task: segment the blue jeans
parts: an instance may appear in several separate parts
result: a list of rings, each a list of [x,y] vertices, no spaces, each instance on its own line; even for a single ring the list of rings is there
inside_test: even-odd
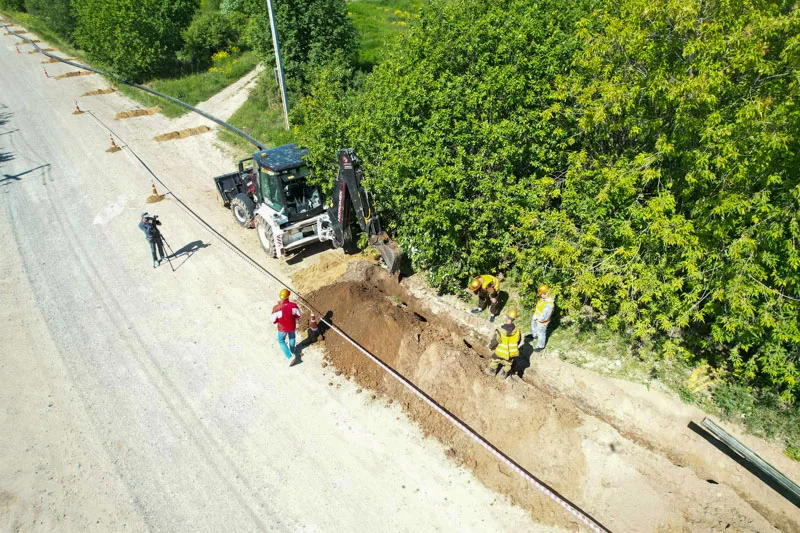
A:
[[[291,359],[295,351],[296,340],[296,336],[295,332],[282,332],[278,331],[278,342],[284,354],[287,359]],[[288,347],[285,340],[288,335]]]
[[[160,238],[156,240],[147,240],[151,250],[153,261],[158,261],[159,258],[157,257],[156,250],[160,253],[160,258],[162,259],[165,257],[163,245]]]
[[[534,318],[531,323],[532,336],[534,339],[538,339],[538,343],[537,348],[542,349],[545,347],[547,336],[547,330],[548,324],[543,324],[539,322]]]

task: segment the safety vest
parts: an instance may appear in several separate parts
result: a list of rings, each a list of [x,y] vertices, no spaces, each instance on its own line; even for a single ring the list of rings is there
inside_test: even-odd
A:
[[[496,330],[498,344],[494,351],[495,355],[506,360],[519,356],[519,347],[518,347],[521,336],[520,330],[516,326],[510,334],[502,327]]]
[[[482,281],[482,289],[485,290],[489,287],[492,286],[495,290],[499,290],[500,286],[500,280],[493,276],[484,274],[479,276]]]
[[[554,298],[548,298],[542,297],[537,304],[535,310],[534,318],[539,322],[545,324],[549,324],[554,308]],[[546,309],[549,305],[550,309]]]
[[[271,316],[272,322],[277,325],[279,331],[287,333],[294,332],[296,329],[296,320],[301,316],[301,312],[298,306],[294,303],[288,300],[283,300],[282,302],[273,307]]]

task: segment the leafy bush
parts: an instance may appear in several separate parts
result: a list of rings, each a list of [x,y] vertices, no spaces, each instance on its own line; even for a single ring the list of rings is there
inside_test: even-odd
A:
[[[62,37],[68,40],[72,38],[72,34],[74,30],[75,24],[74,18],[71,9],[71,0],[24,0],[25,8],[28,13],[44,20],[50,28]]]
[[[286,84],[297,93],[305,94],[307,77],[312,70],[335,60],[348,66],[356,64],[358,48],[358,36],[347,15],[347,6],[343,0],[287,0],[275,4],[275,13],[285,73],[290,82]],[[246,33],[246,40],[249,46],[266,61],[275,64],[273,46],[267,10],[263,8],[251,17]]]
[[[555,286],[563,310],[573,317],[591,316],[631,339],[651,343],[665,356],[705,360],[745,386],[766,387],[791,404],[800,396],[800,213],[800,145],[800,74],[800,7],[776,0],[693,2],[662,0],[578,1],[462,0],[428,5],[418,23],[366,80],[364,89],[337,102],[339,89],[315,88],[303,102],[304,142],[317,150],[321,178],[333,181],[335,149],[347,143],[362,153],[370,187],[415,267],[427,270],[434,285],[458,290],[477,271],[500,271],[514,274],[529,305],[541,281]]]
[[[181,33],[189,24],[199,4],[199,0],[73,0],[76,21],[75,42],[85,50],[90,59],[107,65],[120,75],[135,81],[140,81],[175,61],[175,54],[181,47]]]
[[[207,67],[211,62],[211,57],[214,53],[225,50],[236,43],[238,39],[238,30],[233,27],[229,18],[220,13],[200,13],[183,33],[184,46],[183,53],[192,63],[199,67]]]
[[[25,12],[25,0],[0,0],[0,9],[4,9],[12,11],[21,12]]]

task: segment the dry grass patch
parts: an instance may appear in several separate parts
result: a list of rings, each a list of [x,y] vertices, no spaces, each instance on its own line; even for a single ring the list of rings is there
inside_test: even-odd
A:
[[[211,131],[211,128],[207,126],[201,126],[199,127],[189,128],[184,130],[176,131],[171,132],[154,137],[157,142],[161,142],[176,139],[186,138],[192,136],[200,134]]]
[[[44,49],[35,49],[28,52],[28,54],[34,54],[44,52],[51,52],[56,50],[53,48],[46,48]]]

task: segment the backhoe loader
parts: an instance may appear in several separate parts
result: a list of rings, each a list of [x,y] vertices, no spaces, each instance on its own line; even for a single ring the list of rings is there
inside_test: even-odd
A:
[[[350,247],[353,241],[351,223],[354,217],[361,230],[367,234],[369,243],[379,251],[390,274],[398,271],[402,253],[401,248],[382,230],[370,195],[363,187],[363,175],[359,158],[350,147],[337,152],[339,171],[333,190],[332,206],[326,208],[325,199],[319,187],[308,182],[310,171],[303,158],[308,152],[292,144],[257,151],[249,158],[240,161],[238,171],[214,178],[221,203],[230,208],[236,221],[243,227],[255,227],[261,246],[271,258],[286,257],[288,253],[315,242],[331,241],[335,248]]]

